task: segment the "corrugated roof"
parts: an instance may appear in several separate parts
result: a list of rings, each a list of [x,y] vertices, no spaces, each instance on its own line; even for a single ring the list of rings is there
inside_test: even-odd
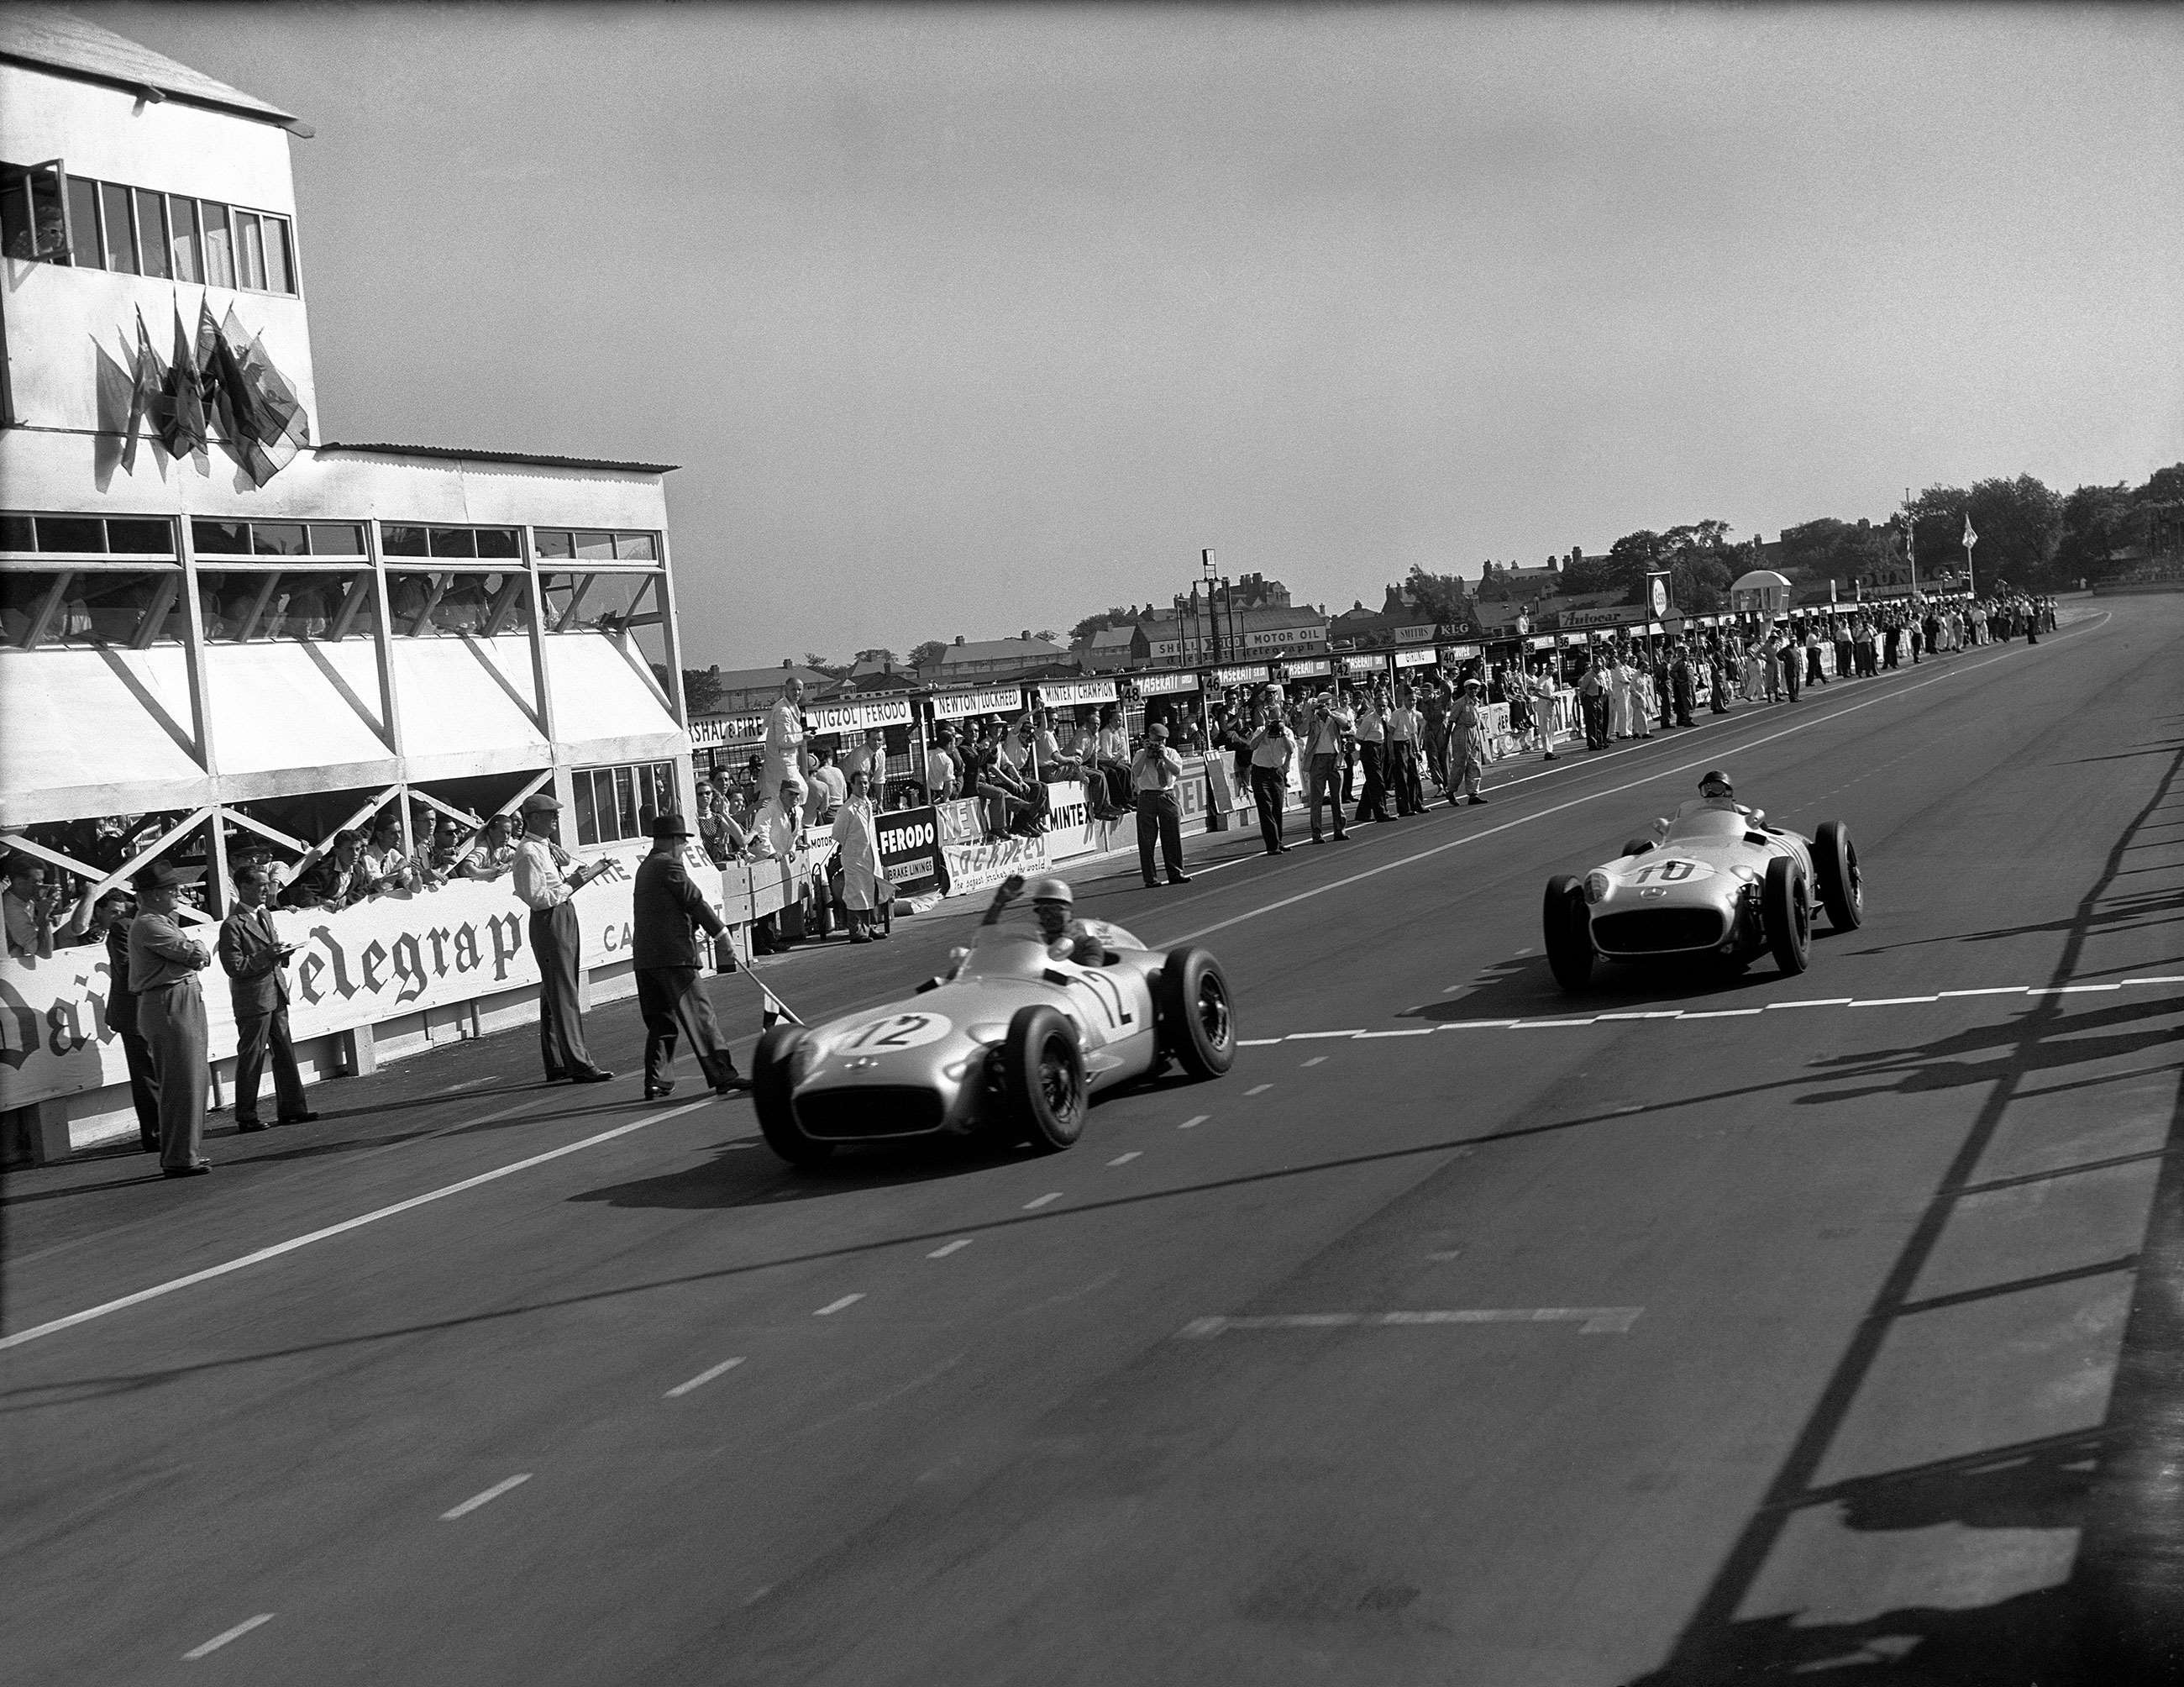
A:
[[[11,4],[0,7],[0,57],[129,89],[151,88],[168,96],[281,126],[309,137],[310,130],[294,115],[109,30],[55,7]]]
[[[557,467],[662,474],[677,470],[679,465],[609,460],[594,460],[549,454],[499,451],[437,446],[376,443],[328,442],[315,448],[321,453],[340,452],[489,462],[513,462]]]

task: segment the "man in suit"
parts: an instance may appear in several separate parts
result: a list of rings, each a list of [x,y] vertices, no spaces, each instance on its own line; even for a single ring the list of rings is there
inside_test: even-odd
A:
[[[237,905],[222,923],[217,945],[220,962],[231,980],[231,995],[238,1036],[235,1071],[235,1117],[239,1132],[265,1130],[257,1106],[260,1078],[270,1047],[274,1069],[277,1123],[310,1122],[317,1118],[305,1101],[288,1025],[289,987],[284,969],[296,946],[281,943],[267,903],[274,869],[268,861],[253,861],[234,874]]]
[[[703,983],[701,953],[692,928],[701,925],[715,939],[725,934],[724,922],[689,877],[682,851],[692,833],[680,813],[671,811],[657,816],[651,829],[654,847],[638,869],[632,891],[632,954],[640,1008],[647,1032],[644,1056],[644,1094],[648,1100],[669,1095],[675,1086],[671,1072],[679,1032],[687,1035],[704,1077],[717,1094],[727,1094],[749,1088],[749,1081],[739,1075],[718,1026]]]
[[[618,869],[610,857],[577,868],[558,844],[560,802],[542,792],[527,798],[523,806],[525,835],[512,859],[511,875],[515,892],[530,910],[527,935],[540,969],[540,1042],[546,1081],[595,1083],[610,1081],[614,1073],[592,1062],[585,1042],[580,1001],[581,930],[571,900],[580,887]]]
[[[209,1084],[206,1020],[198,974],[212,958],[176,917],[183,887],[196,881],[203,872],[158,859],[137,874],[135,883],[140,908],[129,934],[129,984],[138,1002],[138,1025],[152,1054],[159,1104],[161,1165],[165,1176],[179,1178],[209,1173],[212,1164],[203,1155],[202,1139]]]

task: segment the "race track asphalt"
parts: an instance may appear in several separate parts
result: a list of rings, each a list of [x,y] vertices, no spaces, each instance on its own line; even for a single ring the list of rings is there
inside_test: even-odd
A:
[[[748,1101],[639,1101],[634,1006],[594,1014],[594,1049],[625,1076],[597,1091],[542,1086],[527,1035],[472,1042],[315,1092],[320,1123],[211,1142],[213,1176],[169,1183],[131,1154],[14,1174],[6,1183],[1,1656],[23,1683],[1389,1684],[2117,1684],[2184,1679],[2184,1171],[2179,1035],[2184,1008],[2184,596],[2088,601],[2059,636],[1961,654],[1601,753],[1497,768],[1490,798],[1269,860],[1243,838],[1193,840],[1194,884],[1147,893],[1126,861],[1083,881],[1083,906],[1162,946],[1194,936],[1224,961],[1251,1039],[1228,1078],[1119,1094],[1066,1154],[861,1154],[800,1174],[759,1144]],[[1620,971],[1567,998],[1539,952],[1541,884],[1607,857],[1716,763],[1780,823],[1848,822],[1867,873],[1864,929],[1819,937],[1810,971],[1697,983]],[[763,964],[768,981],[811,1019],[907,992],[972,917],[953,904],[870,949],[835,946]],[[710,981],[726,1021],[756,1031],[754,986],[744,975]]]

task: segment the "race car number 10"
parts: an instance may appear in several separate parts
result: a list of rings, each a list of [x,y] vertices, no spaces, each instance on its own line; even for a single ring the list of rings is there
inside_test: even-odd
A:
[[[1647,863],[1630,874],[1630,883],[1641,884],[1656,881],[1666,884],[1678,883],[1711,875],[1712,869],[1702,863],[1684,859],[1670,859]]]
[[[952,1028],[950,1020],[940,1014],[907,1013],[880,1018],[861,1027],[836,1048],[841,1053],[904,1050],[933,1042],[946,1036]]]

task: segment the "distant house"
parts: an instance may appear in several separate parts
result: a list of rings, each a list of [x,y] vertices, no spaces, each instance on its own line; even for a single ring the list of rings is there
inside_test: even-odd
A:
[[[1138,628],[1135,623],[1127,623],[1097,630],[1087,640],[1072,647],[1073,655],[1086,671],[1097,673],[1116,673],[1129,666]]]
[[[944,651],[939,661],[923,665],[918,670],[919,682],[928,686],[971,685],[988,681],[1002,682],[1041,670],[1078,671],[1078,662],[1070,651],[1046,640],[1034,638],[1028,629],[1015,639],[968,641],[960,637]]]
[[[805,684],[805,698],[807,702],[831,694],[839,687],[837,677],[819,669],[785,661],[777,667],[738,670],[709,670],[717,679],[721,690],[710,712],[726,715],[741,715],[766,708],[779,694],[783,680],[792,677],[800,679]]]

